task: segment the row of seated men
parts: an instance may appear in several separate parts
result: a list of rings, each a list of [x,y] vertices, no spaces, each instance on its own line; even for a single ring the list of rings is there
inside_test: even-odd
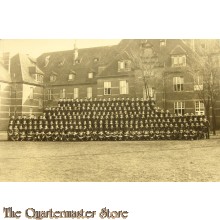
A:
[[[90,124],[86,124],[82,125],[81,123],[73,125],[71,124],[65,124],[67,125],[59,124],[54,125],[49,124],[41,125],[22,125],[10,124],[8,131],[8,139],[11,140],[30,141],[28,140],[39,141],[47,141],[64,140],[68,141],[93,140],[156,140],[181,140],[183,139],[190,140],[209,138],[209,124],[202,122],[198,122],[190,124],[186,123],[182,123],[179,125],[176,123],[155,124],[153,123],[144,125],[143,123],[139,124],[119,124],[117,123],[108,125],[100,123],[93,126]]]
[[[92,130],[81,129],[77,130],[65,129],[67,130],[62,129],[56,130],[46,129],[38,130],[34,131],[31,129],[26,132],[25,130],[20,130],[16,128],[14,129],[9,128],[8,135],[8,140],[13,141],[105,141],[103,140],[110,141],[117,141],[148,140],[194,140],[205,139],[209,138],[208,132],[205,128],[197,130],[192,128],[188,129],[180,128],[179,130],[175,129],[159,130],[160,129],[154,130],[155,129],[143,130],[144,131],[133,129],[125,131],[121,130]]]

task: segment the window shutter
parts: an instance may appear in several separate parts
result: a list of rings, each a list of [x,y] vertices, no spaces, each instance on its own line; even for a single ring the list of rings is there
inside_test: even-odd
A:
[[[118,61],[118,71],[120,71],[121,67],[121,61]]]
[[[182,62],[183,66],[186,66],[186,58],[185,54],[182,58]]]
[[[181,77],[181,84],[184,84],[184,77]]]

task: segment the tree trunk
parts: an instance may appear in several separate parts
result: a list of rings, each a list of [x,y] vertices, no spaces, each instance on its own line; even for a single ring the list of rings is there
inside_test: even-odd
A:
[[[210,122],[210,109],[209,105],[205,105],[206,116],[208,121]]]
[[[216,120],[215,109],[213,105],[212,107],[212,125],[213,131],[213,135],[216,135]]]

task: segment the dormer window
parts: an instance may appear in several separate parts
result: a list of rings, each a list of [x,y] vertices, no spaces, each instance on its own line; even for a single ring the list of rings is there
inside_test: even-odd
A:
[[[50,82],[55,82],[56,80],[56,76],[55,75],[51,75],[50,78]]]
[[[57,74],[58,75],[56,72],[52,71],[50,75],[50,82],[55,82],[57,78]]]
[[[76,75],[74,71],[71,71],[68,76],[68,81],[73,81],[75,79],[75,75]]]
[[[93,78],[93,72],[89,72],[88,74],[88,78],[91,79]]]
[[[123,61],[118,61],[118,69],[119,73],[121,71],[130,71],[131,69],[131,61],[129,60],[121,60]]]
[[[68,79],[69,81],[73,80],[74,76],[75,75],[71,73],[70,75],[69,73]]]
[[[162,47],[166,46],[166,40],[160,40],[160,47]]]
[[[172,55],[171,58],[172,63],[172,67],[179,67],[186,66],[186,55]]]
[[[39,74],[34,74],[35,81],[38,82],[43,83],[43,75]]]
[[[37,82],[43,83],[43,72],[41,72],[37,66],[29,66],[29,72],[35,80]]]
[[[99,61],[99,58],[93,58],[95,59],[92,61],[97,62]]]

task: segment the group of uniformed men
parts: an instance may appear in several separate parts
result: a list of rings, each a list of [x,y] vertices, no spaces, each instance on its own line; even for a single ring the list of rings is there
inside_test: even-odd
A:
[[[58,102],[58,106],[46,108],[42,116],[37,117],[33,115],[29,117],[19,115],[16,119],[13,115],[9,122],[8,139],[12,141],[98,141],[106,141],[149,140],[192,140],[205,139],[209,138],[209,123],[205,116],[197,116],[193,114],[177,115],[155,107],[155,101],[151,100],[120,98],[111,99],[75,99],[62,99]]]

